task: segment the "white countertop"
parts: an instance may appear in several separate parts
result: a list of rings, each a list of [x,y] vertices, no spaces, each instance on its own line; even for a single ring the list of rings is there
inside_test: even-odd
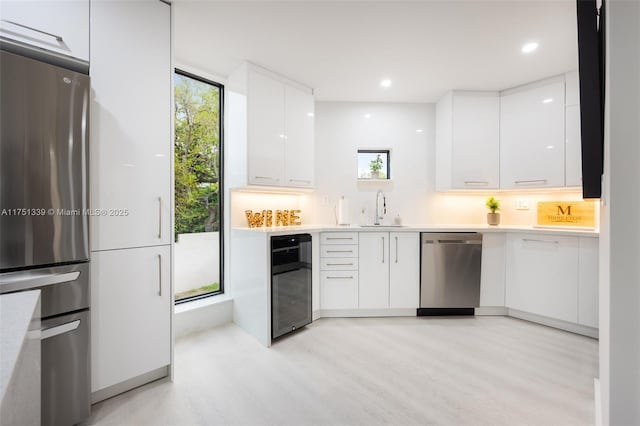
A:
[[[478,232],[482,233],[497,232],[527,232],[558,235],[590,237],[599,237],[599,230],[575,227],[550,227],[519,225],[502,225],[498,226],[480,225],[469,224],[469,225],[460,224],[444,225],[419,225],[389,226],[367,226],[363,227],[358,225],[343,226],[329,225],[311,225],[270,227],[254,228],[240,227],[232,228],[235,230],[262,233],[269,235],[283,235],[301,232],[370,232],[381,231],[404,232]]]
[[[0,400],[3,399],[28,333],[31,322],[40,299],[40,290],[34,290],[32,291],[20,292],[0,295]]]

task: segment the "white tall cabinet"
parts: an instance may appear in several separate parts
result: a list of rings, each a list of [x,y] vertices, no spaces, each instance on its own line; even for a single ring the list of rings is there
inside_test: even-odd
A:
[[[136,386],[142,376],[152,381],[154,375],[166,375],[171,361],[171,343],[170,326],[172,307],[171,261],[172,205],[172,124],[171,6],[158,0],[132,0],[116,2],[94,1],[91,5],[91,63],[90,72],[92,88],[90,158],[91,208],[101,212],[91,220],[92,294],[92,389],[95,400],[111,396],[113,387],[123,392],[123,382]]]
[[[230,187],[256,186],[310,188],[314,187],[314,102],[312,89],[256,65],[246,63],[230,76],[227,87],[228,119],[228,158]]]

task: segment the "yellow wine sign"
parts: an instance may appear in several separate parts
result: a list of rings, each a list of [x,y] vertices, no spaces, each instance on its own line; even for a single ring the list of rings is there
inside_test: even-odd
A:
[[[595,227],[595,203],[591,201],[553,201],[549,202],[538,202],[537,207],[537,219],[538,225],[576,226],[583,227]]]

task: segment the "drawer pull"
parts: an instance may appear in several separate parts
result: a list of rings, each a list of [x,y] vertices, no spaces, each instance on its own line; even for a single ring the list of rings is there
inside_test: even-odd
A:
[[[351,250],[328,250],[325,252],[330,253],[353,253],[353,251]]]
[[[47,32],[28,26],[9,20],[5,19],[3,19],[0,21],[16,26],[36,32],[53,38],[57,41],[61,43],[63,43],[63,37],[58,35]]]
[[[475,185],[486,186],[490,183],[487,181],[464,181],[464,184],[467,185]]]
[[[292,178],[288,180],[291,182],[297,182],[309,184],[311,183],[311,180],[303,179],[298,179]]]
[[[353,266],[353,263],[328,263],[325,265],[330,266]]]
[[[355,277],[351,276],[337,277],[330,276],[325,277],[328,279],[352,279]]]
[[[561,243],[557,240],[547,240],[539,239],[523,238],[522,240],[525,242],[536,242],[552,244],[558,244]]]
[[[353,240],[353,238],[351,237],[327,237],[326,240]]]
[[[279,178],[270,177],[266,176],[254,176],[254,179],[270,180],[273,181],[279,181]]]
[[[519,185],[536,184],[537,183],[545,184],[547,183],[547,179],[539,179],[535,180],[517,180],[513,182],[517,185]]]

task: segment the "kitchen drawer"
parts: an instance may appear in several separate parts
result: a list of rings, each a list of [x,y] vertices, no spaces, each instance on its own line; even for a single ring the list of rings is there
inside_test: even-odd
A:
[[[320,261],[320,271],[342,270],[340,271],[358,270],[358,257],[350,258],[344,257],[346,258],[322,258]]]
[[[320,245],[320,254],[321,258],[328,257],[333,257],[331,258],[340,257],[358,257],[358,245]]]
[[[322,244],[341,245],[345,245],[358,244],[358,232],[328,232],[326,233],[321,233],[320,239]]]
[[[358,271],[350,271],[334,272],[322,271],[320,274],[320,309],[358,309]]]

